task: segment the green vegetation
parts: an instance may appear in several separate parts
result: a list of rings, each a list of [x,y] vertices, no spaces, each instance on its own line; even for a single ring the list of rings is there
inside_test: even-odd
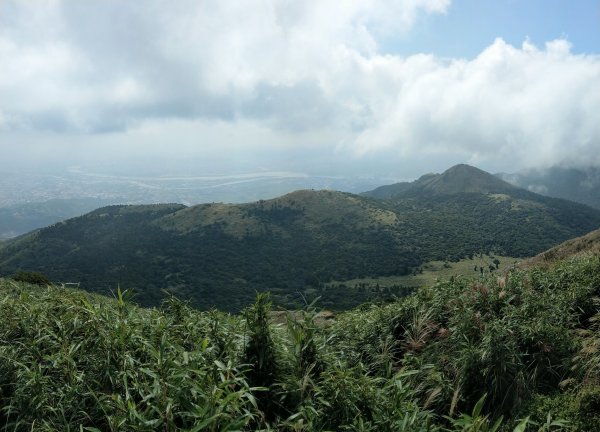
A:
[[[496,272],[500,273],[520,262],[522,258],[476,254],[456,262],[440,261],[432,261],[424,264],[407,275],[399,276],[388,276],[354,279],[343,281],[336,281],[326,284],[327,288],[343,286],[347,289],[379,289],[389,288],[390,294],[394,294],[397,290],[430,286],[441,280],[447,280],[454,276],[477,276]]]
[[[523,266],[548,266],[572,256],[582,253],[600,254],[600,230],[596,230],[579,237],[570,239],[560,244],[529,259],[522,263]]]
[[[264,293],[238,317],[217,311],[201,312],[174,298],[165,299],[160,308],[142,309],[128,302],[128,294],[118,290],[114,300],[60,287],[42,287],[6,279],[0,280],[0,430],[22,431],[265,430],[316,431],[520,431],[597,430],[600,423],[600,315],[597,300],[600,293],[600,256],[584,254],[543,267],[514,268],[504,275],[488,274],[471,277],[454,277],[387,304],[370,304],[338,315],[333,324],[318,326],[313,305],[289,317],[285,324],[275,324],[269,319],[270,299]]]
[[[273,303],[294,309],[320,296],[322,306],[341,311],[371,300],[388,301],[411,292],[414,285],[400,282],[396,287],[379,286],[348,289],[348,284],[332,284],[333,281],[409,276],[422,271],[426,275],[425,263],[441,260],[451,266],[474,255],[487,254],[515,257],[532,256],[565,240],[586,233],[600,226],[600,211],[582,205],[540,196],[514,187],[482,171],[459,165],[442,174],[426,176],[399,195],[383,199],[330,191],[299,191],[271,200],[239,205],[209,204],[187,207],[176,204],[140,206],[109,206],[6,243],[0,250],[0,275],[8,276],[22,270],[41,272],[57,283],[80,283],[81,288],[108,295],[118,284],[134,291],[134,301],[143,306],[158,306],[168,292],[202,309],[217,308],[237,312],[252,303],[256,292],[270,290]]]
[[[40,286],[44,286],[51,285],[51,282],[46,275],[38,272],[28,272],[20,271],[11,276],[14,281],[21,282],[25,282],[30,284],[34,284]]]

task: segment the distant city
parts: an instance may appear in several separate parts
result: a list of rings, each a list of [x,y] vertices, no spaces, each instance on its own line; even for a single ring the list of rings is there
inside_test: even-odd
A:
[[[130,203],[134,204],[166,202],[175,202],[187,205],[210,202],[222,202],[239,203],[272,198],[299,189],[331,189],[355,193],[365,191],[386,183],[397,181],[397,179],[381,178],[353,178],[318,176],[313,176],[303,173],[280,171],[261,171],[219,175],[197,176],[128,176],[86,172],[74,166],[61,173],[16,175],[12,173],[0,173],[0,208],[34,202],[42,202],[54,199],[69,199],[90,198],[117,203]]]

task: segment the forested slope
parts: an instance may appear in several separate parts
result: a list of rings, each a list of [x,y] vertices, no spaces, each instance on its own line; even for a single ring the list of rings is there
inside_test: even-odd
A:
[[[400,196],[382,199],[331,191],[299,191],[271,200],[235,205],[215,203],[188,207],[176,204],[106,207],[6,243],[0,250],[0,275],[9,275],[19,270],[40,271],[56,282],[78,282],[84,289],[108,294],[118,286],[135,289],[137,301],[144,305],[157,305],[167,290],[203,308],[217,307],[229,310],[239,310],[253,300],[256,291],[270,290],[276,303],[294,307],[318,295],[342,310],[371,298],[371,293],[325,288],[325,283],[369,276],[405,275],[431,260],[456,260],[481,252],[517,257],[532,256],[567,239],[583,234],[600,226],[600,211],[582,205],[545,197],[515,188],[484,172],[471,167],[460,166],[416,184]]]

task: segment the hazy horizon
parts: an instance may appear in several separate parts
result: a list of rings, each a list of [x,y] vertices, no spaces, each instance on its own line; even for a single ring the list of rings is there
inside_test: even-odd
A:
[[[428,171],[440,172],[456,163],[468,163],[490,172],[509,172],[556,165],[581,167],[600,165],[600,123],[596,120],[600,97],[600,4],[591,0],[567,4],[561,1],[497,2],[434,0],[368,2],[283,2],[275,0],[196,2],[133,1],[63,1],[23,2],[7,0],[0,3],[0,127],[0,171],[20,174],[68,172],[74,168],[90,173],[131,176],[223,176],[262,172],[291,172],[307,177],[413,179]]]

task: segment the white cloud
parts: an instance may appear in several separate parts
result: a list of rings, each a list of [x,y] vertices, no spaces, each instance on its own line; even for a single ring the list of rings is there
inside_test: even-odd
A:
[[[219,152],[228,136],[265,149],[283,148],[295,155],[303,150],[338,157],[394,159],[452,154],[455,159],[484,164],[497,159],[512,169],[521,166],[546,165],[566,161],[576,164],[581,153],[589,164],[591,155],[600,159],[600,124],[595,115],[600,102],[600,56],[572,54],[568,40],[558,39],[540,48],[527,41],[517,48],[497,39],[474,59],[445,59],[423,54],[404,57],[383,52],[378,42],[389,35],[399,36],[409,32],[423,14],[448,13],[451,0],[341,1],[250,0],[242,2],[217,0],[145,1],[66,1],[22,2],[6,0],[0,6],[0,133],[15,135],[50,130],[66,135],[77,136],[102,132],[91,145],[101,146],[118,135],[122,149],[157,144],[143,131],[154,127],[157,137],[171,136],[210,153]],[[183,131],[214,137],[210,140],[175,132],[174,124]]]
[[[153,116],[201,116],[234,117],[235,106],[252,104],[258,89],[272,88],[278,94],[284,89],[316,85],[325,96],[332,78],[330,70],[331,60],[348,50],[370,57],[377,52],[376,31],[407,31],[414,23],[419,13],[445,12],[450,0],[358,1],[338,2],[330,0],[315,2],[265,0],[251,0],[244,2],[183,0],[178,2],[150,1],[142,5],[138,2],[93,1],[89,2],[49,1],[36,4],[9,1],[4,3],[5,13],[0,15],[0,63],[9,67],[0,75],[0,90],[3,94],[2,108],[24,117],[50,110],[63,113],[65,123],[75,128],[102,128],[97,113],[113,111],[112,102],[120,106],[119,114],[133,118]]]
[[[395,149],[408,154],[420,151],[436,154],[450,147],[475,162],[497,158],[514,160],[516,165],[547,165],[571,159],[590,162],[590,157],[600,159],[600,124],[597,120],[596,109],[600,104],[600,56],[571,55],[568,42],[561,39],[547,43],[545,50],[539,50],[527,42],[519,49],[498,39],[473,60],[442,61],[431,56],[413,56],[398,62],[392,58],[387,66],[402,80],[388,96],[381,96],[388,101],[393,100],[376,118],[372,125],[360,133],[350,147],[359,154],[373,151]]]

